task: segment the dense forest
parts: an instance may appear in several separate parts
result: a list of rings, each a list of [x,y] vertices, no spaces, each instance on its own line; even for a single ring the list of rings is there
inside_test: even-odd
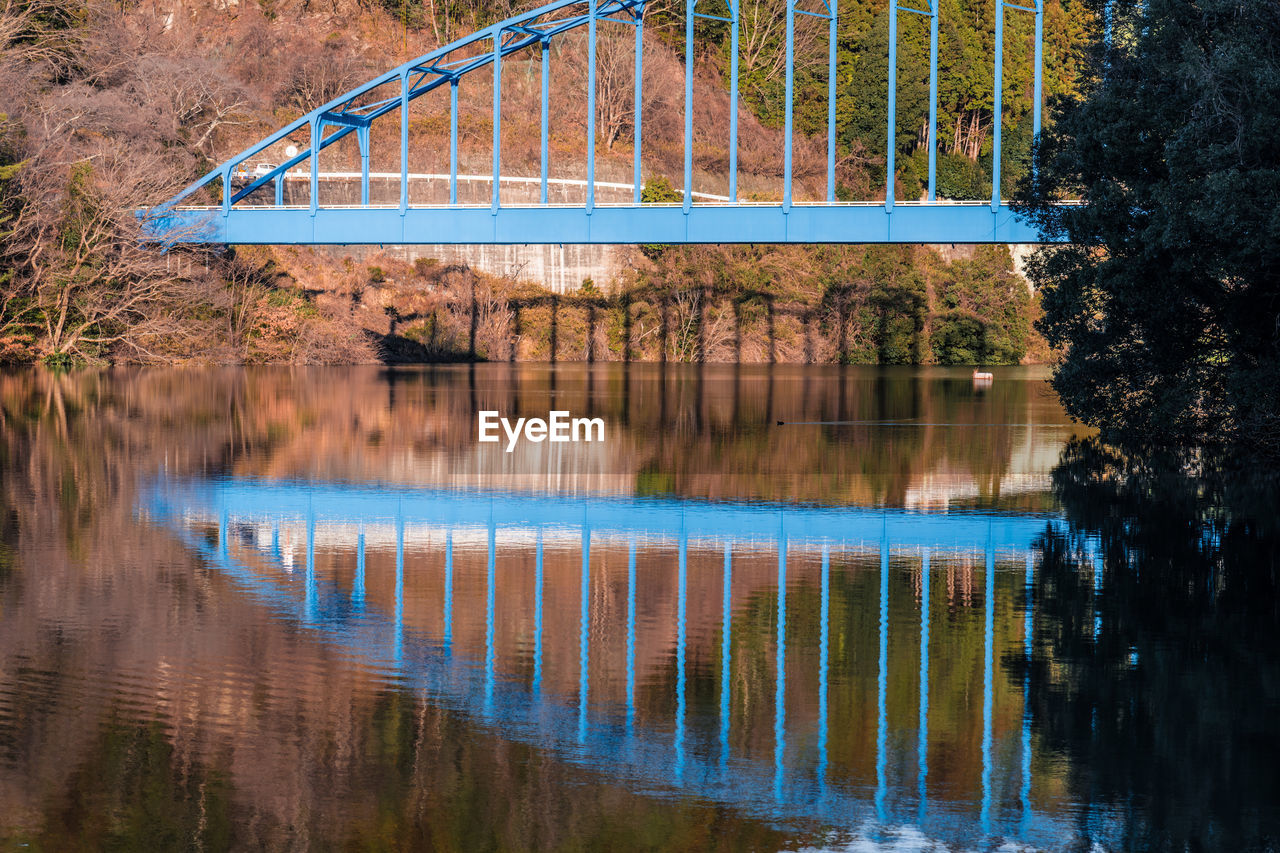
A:
[[[1280,21],[1274,4],[1221,0],[1154,0],[1142,3],[1117,3],[1110,11],[1110,39],[1094,42],[1080,99],[1061,103],[1055,124],[1043,135],[1040,174],[1023,185],[1020,197],[1042,232],[1068,241],[1064,247],[1041,252],[1030,269],[1044,296],[1043,332],[1065,355],[1053,381],[1070,413],[1102,427],[1112,441],[1198,447],[1213,443],[1280,460],[1280,275],[1275,258],[1280,239],[1280,154],[1274,141],[1280,117]],[[1055,205],[1064,195],[1083,199],[1083,205]]]
[[[376,73],[522,8],[509,3],[280,0],[104,3],[93,0],[7,0],[0,10],[0,85],[7,113],[0,118],[0,362],[353,361],[425,356],[398,318],[421,315],[413,304],[454,294],[452,313],[476,313],[468,291],[527,292],[539,282],[499,281],[464,268],[416,295],[414,276],[399,275],[396,298],[363,299],[365,289],[385,290],[374,271],[321,253],[180,248],[161,255],[140,239],[134,211],[160,201],[236,150]],[[1002,250],[946,260],[938,252],[760,247],[732,249],[644,247],[622,281],[585,282],[578,298],[599,298],[601,311],[626,304],[699,304],[698,317],[717,319],[720,305],[787,304],[798,319],[839,316],[819,329],[827,345],[779,346],[740,321],[735,329],[747,346],[615,347],[639,358],[1008,363],[1047,354],[1030,326],[1037,309]],[[929,145],[939,145],[939,194],[957,199],[990,193],[993,41],[991,3],[943,0],[938,138],[927,140],[928,34],[920,15],[901,15],[896,194],[911,199],[923,193]],[[837,53],[837,192],[844,199],[883,198],[888,4],[882,0],[840,3]],[[749,0],[741,5],[740,191],[747,200],[781,197],[784,0]],[[644,133],[646,186],[661,188],[682,171],[684,4],[656,0],[646,8]],[[727,182],[728,30],[720,21],[700,19],[695,64],[695,190],[722,193]],[[795,168],[798,200],[826,194],[826,24],[798,15]],[[630,174],[632,89],[611,79],[631,72],[633,41],[613,34],[598,48],[600,178]],[[1010,185],[1025,173],[1030,151],[1031,16],[1006,13],[1003,173]],[[555,53],[552,169],[560,177],[585,176],[584,40],[566,37]],[[512,175],[537,173],[535,54],[504,65],[503,163]],[[1090,11],[1072,1],[1046,3],[1046,93],[1069,98],[1076,93]],[[492,79],[479,76],[462,89],[462,168],[482,173],[490,160]],[[437,104],[423,98],[411,119],[413,169],[438,167],[449,123]],[[373,168],[398,167],[398,129],[374,127]],[[546,356],[548,328],[529,321],[512,334],[529,339],[507,350]],[[336,146],[322,158],[321,170],[341,169],[355,153]],[[593,357],[592,346],[564,350],[559,357]],[[498,357],[484,349],[467,343],[465,357]]]

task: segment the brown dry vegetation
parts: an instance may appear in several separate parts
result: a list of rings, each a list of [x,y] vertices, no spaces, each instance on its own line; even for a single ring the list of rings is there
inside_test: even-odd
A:
[[[328,362],[476,358],[798,361],[1017,361],[1027,350],[1026,340],[996,347],[988,337],[1009,337],[1011,320],[1026,322],[1026,303],[1004,279],[1007,263],[984,263],[993,292],[971,287],[946,304],[934,297],[934,258],[927,250],[701,247],[635,253],[632,271],[609,298],[597,293],[554,295],[533,285],[495,279],[462,267],[401,271],[380,282],[369,271],[306,251],[173,247],[162,253],[142,239],[134,211],[166,198],[217,161],[379,71],[465,31],[466,17],[500,12],[461,4],[405,30],[385,9],[358,2],[140,3],[5,0],[0,10],[0,78],[7,114],[0,122],[0,360],[8,362]],[[683,64],[657,14],[644,46],[646,178],[682,172]],[[632,138],[631,39],[606,26],[599,59],[600,179],[630,179]],[[582,39],[570,34],[553,48],[552,173],[561,177],[585,177]],[[718,57],[708,51],[697,58],[695,86],[695,190],[726,193],[728,100]],[[537,174],[539,58],[532,56],[505,61],[502,153],[505,174]],[[740,191],[747,198],[772,199],[781,195],[781,134],[742,109]],[[485,171],[491,163],[491,78],[480,72],[461,89],[462,170]],[[434,94],[415,102],[410,122],[412,170],[447,169],[447,113]],[[794,148],[798,200],[825,194],[825,141],[800,135]],[[372,133],[372,167],[399,169],[398,122],[382,122]],[[854,145],[839,162],[838,182],[862,197],[871,192],[868,163]],[[938,355],[933,328],[943,321],[961,325],[969,343],[966,358]],[[323,153],[323,170],[354,167],[357,151],[344,142]]]
[[[396,362],[481,360],[498,361],[648,361],[774,363],[1011,364],[1042,355],[1044,346],[1028,330],[1035,304],[1022,279],[1014,274],[1005,247],[984,247],[947,261],[932,247],[870,247],[701,246],[634,249],[627,275],[604,291],[590,281],[573,293],[557,294],[532,283],[482,274],[464,265],[421,258],[411,265],[382,254],[332,263],[305,249],[263,251],[263,272],[316,283],[318,304],[361,325],[378,342],[385,360]]]

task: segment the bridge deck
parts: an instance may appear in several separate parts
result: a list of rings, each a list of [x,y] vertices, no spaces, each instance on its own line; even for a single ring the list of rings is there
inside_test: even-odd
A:
[[[1035,228],[1017,218],[1007,204],[994,211],[987,203],[898,203],[890,210],[882,203],[793,204],[791,205],[697,204],[685,211],[680,205],[597,205],[592,209],[567,205],[412,207],[363,205],[346,207],[272,206],[234,206],[225,212],[220,208],[178,208],[155,222],[158,232],[181,236],[178,240],[240,244],[645,244],[760,243],[1043,243]]]

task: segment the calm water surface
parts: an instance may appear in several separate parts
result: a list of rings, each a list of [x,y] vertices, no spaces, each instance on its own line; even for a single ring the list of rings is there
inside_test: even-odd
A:
[[[1041,370],[1005,369],[985,388],[959,369],[487,365],[426,369],[125,370],[65,375],[23,370],[0,375],[0,847],[20,849],[427,849],[1272,850],[1280,845],[1280,680],[1276,491],[1261,477],[1228,477],[1102,448],[1064,415]],[[492,445],[476,442],[476,412],[489,408],[513,419],[560,409],[606,421],[605,443]]]

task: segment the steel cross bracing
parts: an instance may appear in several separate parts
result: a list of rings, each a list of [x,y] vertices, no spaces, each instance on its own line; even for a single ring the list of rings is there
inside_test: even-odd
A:
[[[559,0],[479,31],[388,71],[300,118],[219,165],[162,206],[140,213],[149,232],[162,243],[205,242],[240,244],[440,244],[1041,242],[1038,232],[1014,215],[1000,197],[1004,7],[1035,15],[1033,133],[1041,130],[1043,0],[1027,5],[995,0],[993,187],[990,203],[939,200],[936,177],[939,1],[894,0],[890,19],[885,202],[850,203],[836,201],[837,0],[787,0],[782,203],[742,202],[738,190],[738,108],[728,110],[728,201],[697,203],[693,190],[694,24],[701,17],[730,25],[730,103],[738,105],[740,0],[726,0],[728,16],[699,11],[699,0],[686,2],[683,187],[679,204],[642,204],[644,0]],[[597,33],[600,23],[631,25],[635,31],[632,196],[627,203],[599,203],[596,197]],[[551,41],[564,33],[585,28],[587,35],[587,106],[585,202],[571,206],[549,202]],[[900,12],[930,18],[929,176],[926,201],[895,201],[897,26]],[[828,112],[825,201],[799,202],[793,196],[795,25],[798,14],[828,22]],[[539,202],[503,203],[502,185],[502,71],[504,58],[530,50],[541,52],[541,86]],[[450,159],[448,204],[410,205],[409,103],[444,85],[450,92]],[[492,192],[487,205],[459,204],[459,89],[468,73],[492,66]],[[370,127],[391,112],[400,114],[399,204],[370,203]],[[327,206],[320,201],[320,152],[354,133],[360,152],[360,204]],[[309,132],[308,148],[241,179],[244,167],[302,131]],[[301,178],[308,182],[307,204],[285,204],[285,181]],[[220,205],[192,204],[197,192],[212,184],[220,190]],[[262,204],[260,191],[274,189],[274,204]]]

